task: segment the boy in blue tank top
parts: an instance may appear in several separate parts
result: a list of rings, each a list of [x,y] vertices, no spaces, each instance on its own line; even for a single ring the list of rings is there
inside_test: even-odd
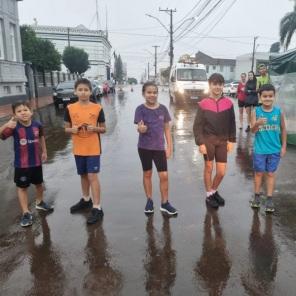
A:
[[[286,145],[287,135],[284,115],[282,111],[279,107],[274,106],[275,94],[275,89],[273,85],[269,84],[264,84],[259,90],[259,95],[262,102],[261,106],[255,108],[252,114],[251,125],[251,130],[255,135],[253,151],[253,167],[255,172],[254,177],[254,190],[255,192],[254,197],[251,201],[251,208],[260,208],[260,191],[263,177],[265,174],[267,200],[265,206],[265,212],[274,212],[274,207],[272,199],[275,181],[275,174],[281,158],[286,154]]]

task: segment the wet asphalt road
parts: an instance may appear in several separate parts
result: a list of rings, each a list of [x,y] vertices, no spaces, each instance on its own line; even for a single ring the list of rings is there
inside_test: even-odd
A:
[[[44,123],[46,130],[49,161],[44,167],[46,198],[56,206],[54,213],[46,216],[39,214],[34,210],[35,222],[32,228],[23,229],[18,225],[20,216],[13,182],[12,153],[12,141],[0,142],[0,194],[1,198],[0,219],[0,296],[37,295],[49,296],[58,295],[250,295],[295,295],[296,238],[295,197],[296,149],[290,146],[279,170],[275,196],[277,212],[272,216],[267,216],[262,212],[253,212],[248,204],[252,191],[252,176],[251,153],[252,137],[244,132],[238,133],[238,144],[229,159],[229,168],[220,192],[226,199],[226,206],[216,211],[207,211],[205,206],[202,173],[203,161],[194,144],[192,133],[192,125],[195,114],[194,106],[183,107],[169,104],[168,93],[160,89],[159,101],[168,106],[173,119],[172,130],[174,150],[173,158],[169,162],[170,186],[170,202],[180,210],[177,218],[167,219],[157,210],[153,217],[147,218],[143,212],[145,201],[142,185],[142,174],[137,152],[137,134],[133,123],[134,109],[143,101],[139,85],[132,94],[127,87],[124,96],[111,96],[101,99],[106,116],[108,132],[102,136],[103,152],[100,178],[102,187],[102,204],[105,214],[103,222],[90,227],[86,225],[86,214],[71,215],[68,208],[80,198],[80,183],[76,172],[69,139],[63,132],[63,110],[56,112],[52,105],[36,112],[36,117]],[[158,209],[160,201],[157,176],[154,176],[154,201]]]

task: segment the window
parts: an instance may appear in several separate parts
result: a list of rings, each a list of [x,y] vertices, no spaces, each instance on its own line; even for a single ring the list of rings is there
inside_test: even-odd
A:
[[[207,77],[206,72],[204,69],[178,69],[177,72],[177,80],[180,81],[207,81]]]
[[[17,87],[16,85],[16,89],[17,93],[22,93],[22,86],[18,85]]]
[[[216,65],[211,66],[213,67],[213,70],[216,70]]]
[[[220,72],[223,72],[224,70],[224,69],[223,65],[220,65]]]
[[[10,86],[5,86],[3,87],[4,89],[4,93],[7,94],[11,94],[11,90]]]
[[[209,73],[209,65],[206,65],[206,72]]]
[[[5,59],[4,46],[4,24],[2,19],[0,19],[0,60],[3,59]]]
[[[230,72],[234,72],[234,66],[231,66],[230,68]]]
[[[12,55],[11,58],[12,61],[17,61],[16,43],[16,28],[15,24],[10,23],[10,30],[9,32],[10,36],[11,52]]]

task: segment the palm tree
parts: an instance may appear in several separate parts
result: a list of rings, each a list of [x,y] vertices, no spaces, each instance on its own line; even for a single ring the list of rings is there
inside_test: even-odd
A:
[[[280,41],[282,45],[284,45],[285,49],[287,49],[290,44],[292,37],[296,30],[296,1],[294,0],[295,2],[294,9],[292,12],[288,13],[281,19],[280,26]]]

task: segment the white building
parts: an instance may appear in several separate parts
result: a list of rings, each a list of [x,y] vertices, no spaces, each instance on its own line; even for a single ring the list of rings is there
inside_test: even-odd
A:
[[[237,57],[236,58],[236,66],[235,77],[238,81],[240,78],[241,73],[248,73],[252,68],[252,60],[253,56],[252,52],[247,54],[241,55]],[[268,52],[256,52],[254,56],[254,65],[253,69],[255,73],[255,74],[259,74],[258,71],[258,67],[261,63],[262,64],[268,65],[270,53]]]
[[[17,0],[1,0],[0,3],[0,104],[10,102],[14,99],[24,99],[26,96],[24,84],[26,80],[24,65],[22,62],[22,57],[21,42],[18,18],[18,9]]]
[[[206,69],[208,77],[212,74],[214,73],[218,73],[222,74],[225,80],[228,81],[234,80],[235,76],[235,72],[236,62],[234,59],[230,59],[214,58],[200,51],[196,53],[195,57],[198,62],[198,63],[206,65]]]
[[[89,56],[90,67],[85,74],[86,77],[97,78],[107,80],[105,79],[110,79],[110,63],[111,45],[105,32],[100,30],[90,30],[82,25],[80,25],[74,28],[54,26],[41,26],[34,24],[32,27],[38,37],[44,39],[50,40],[55,46],[59,53],[62,55],[65,48],[70,45],[84,50]],[[66,67],[62,64],[62,70],[66,72]]]

